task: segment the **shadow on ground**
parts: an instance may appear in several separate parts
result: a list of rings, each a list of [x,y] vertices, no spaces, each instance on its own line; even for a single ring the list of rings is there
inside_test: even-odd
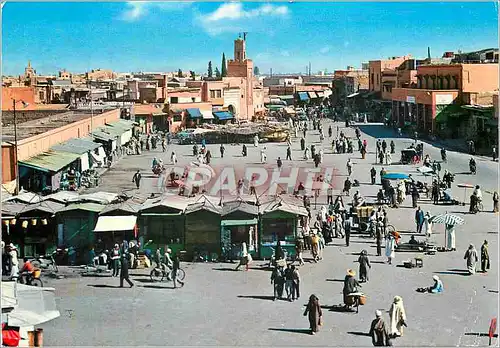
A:
[[[240,298],[255,299],[264,300],[268,300],[273,301],[274,299],[274,297],[273,296],[257,295],[239,295],[236,297]]]
[[[353,331],[348,331],[347,333],[352,335],[361,336],[365,336],[370,337],[370,334],[365,332]]]
[[[272,331],[287,332],[293,333],[308,334],[310,335],[311,334],[311,330],[309,329],[295,329],[289,328],[291,329],[283,328],[269,328],[268,330]]]

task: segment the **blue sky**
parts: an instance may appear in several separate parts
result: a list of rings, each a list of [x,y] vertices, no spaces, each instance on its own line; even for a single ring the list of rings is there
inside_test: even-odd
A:
[[[256,3],[248,2],[215,3],[187,2],[143,2],[73,3],[69,2],[39,3],[6,3],[2,10],[2,63],[4,76],[21,74],[29,59],[39,74],[57,73],[62,67],[72,72],[83,72],[94,68],[112,69],[116,71],[171,71],[179,69],[206,72],[207,61],[212,60],[214,65],[220,65],[222,51],[229,59],[233,54],[233,41],[240,31],[248,31],[247,46],[248,55],[263,72],[302,72],[311,61],[312,71],[342,69],[348,65],[359,66],[365,61],[407,54],[424,58],[430,45],[433,56],[441,56],[444,51],[465,51],[498,46],[498,10],[495,2],[397,3],[357,2],[337,3],[285,2]]]

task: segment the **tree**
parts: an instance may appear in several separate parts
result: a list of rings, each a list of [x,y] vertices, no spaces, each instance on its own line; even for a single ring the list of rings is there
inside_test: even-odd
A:
[[[208,77],[211,78],[213,77],[212,63],[210,60],[208,63]]]
[[[190,76],[193,81],[195,80],[195,75],[196,77],[195,72],[196,71],[190,71]]]
[[[183,73],[181,69],[179,69],[178,72],[178,77],[183,77]]]
[[[227,70],[225,54],[224,52],[222,56],[221,74],[222,77],[226,77],[227,75]]]
[[[259,76],[260,75],[260,71],[257,65],[256,67],[255,65],[254,70],[254,74],[255,76]]]
[[[220,79],[221,78],[221,74],[217,66],[215,69],[215,75],[217,79]]]

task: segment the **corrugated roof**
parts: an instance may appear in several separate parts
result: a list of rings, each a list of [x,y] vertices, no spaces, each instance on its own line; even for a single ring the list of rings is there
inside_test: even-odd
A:
[[[1,213],[2,217],[13,216],[15,216],[24,209],[27,205],[23,203],[2,203],[1,208]]]
[[[122,211],[125,212],[132,214],[137,214],[141,208],[142,204],[135,202],[131,199],[127,200],[127,201],[114,204],[110,204],[106,206],[106,208],[101,211],[100,215],[108,214],[112,212],[118,211]]]
[[[74,204],[71,204],[68,206],[58,211],[60,212],[64,212],[78,210],[88,211],[98,213],[102,211],[105,207],[105,206],[100,204],[94,203],[78,203]]]
[[[111,141],[116,140],[118,136],[114,134],[110,134],[103,131],[103,130],[98,129],[94,131],[91,134],[94,138],[107,141]]]
[[[193,200],[185,197],[168,195],[169,196],[165,196],[158,198],[150,199],[145,202],[139,211],[142,211],[161,206],[178,210],[183,212],[187,207]]]
[[[224,216],[232,213],[238,211],[257,216],[259,211],[258,207],[240,200],[236,201],[228,202],[223,203],[223,211],[222,215]]]
[[[122,129],[126,131],[131,129],[136,125],[139,123],[127,120],[121,119],[119,121],[107,124],[106,125],[116,128]]]
[[[262,214],[265,215],[273,212],[280,211],[303,216],[307,216],[308,214],[307,210],[302,206],[297,205],[286,202],[284,199],[279,198],[274,200],[263,206],[261,210]]]
[[[42,171],[57,172],[69,165],[80,157],[78,154],[66,152],[61,152],[50,150],[36,156],[23,161],[19,161],[19,165],[21,165]]]
[[[92,202],[102,204],[108,204],[116,200],[118,195],[119,194],[100,191],[98,192],[80,195],[76,197],[69,200],[67,201],[73,203],[82,202]]]
[[[65,205],[65,204],[52,201],[43,201],[41,202],[36,204],[26,205],[24,209],[18,213],[22,214],[25,213],[32,211],[39,211],[54,214],[59,211],[66,206]]]
[[[188,206],[185,211],[185,214],[188,214],[196,212],[202,210],[204,210],[220,215],[222,214],[222,209],[220,206],[212,204],[212,203],[207,200],[208,201],[194,203],[189,205]]]
[[[43,202],[44,201],[48,200],[57,202],[61,203],[65,203],[72,199],[73,199],[79,196],[77,192],[71,191],[60,191],[55,193],[42,197]]]
[[[17,195],[9,197],[6,199],[2,201],[5,202],[13,202],[32,203],[37,203],[39,202],[43,199],[40,195],[30,192],[23,191],[25,192],[21,192]]]
[[[60,144],[54,145],[51,149],[55,151],[66,152],[77,154],[81,155],[102,146],[101,144],[94,142],[89,138],[74,138]]]

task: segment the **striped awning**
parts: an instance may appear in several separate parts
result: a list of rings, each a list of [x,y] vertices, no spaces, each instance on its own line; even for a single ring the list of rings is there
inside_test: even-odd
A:
[[[461,225],[465,223],[464,219],[456,215],[450,214],[442,214],[431,217],[429,220],[429,222],[437,224],[454,225]]]

